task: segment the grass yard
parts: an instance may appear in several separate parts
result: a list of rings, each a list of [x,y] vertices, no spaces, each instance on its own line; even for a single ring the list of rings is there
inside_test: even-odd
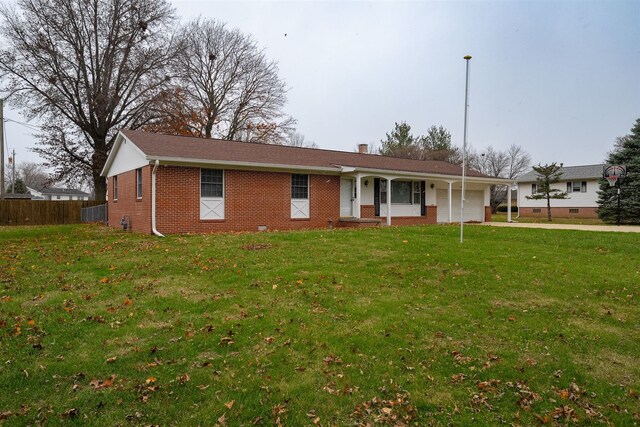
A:
[[[62,226],[58,227],[0,228],[0,424],[157,425],[375,426],[591,424],[640,425],[640,247],[637,234],[499,228],[466,226],[464,244],[460,244],[457,225],[300,232],[156,237],[131,234],[98,226]]]
[[[562,224],[600,225],[616,225],[614,224],[609,224],[604,222],[598,218],[558,218],[552,217],[551,223]],[[526,223],[549,223],[549,222],[546,216],[546,210],[543,209],[544,217],[521,217],[517,218],[517,212],[512,212],[512,221]],[[495,222],[507,222],[507,213],[497,213],[492,215],[491,220]]]

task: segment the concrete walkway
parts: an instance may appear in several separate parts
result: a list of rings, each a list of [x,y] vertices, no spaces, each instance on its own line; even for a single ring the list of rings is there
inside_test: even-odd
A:
[[[489,226],[504,227],[534,228],[549,229],[579,230],[586,231],[613,232],[631,232],[640,233],[640,226],[627,226],[623,225],[619,226],[611,225],[591,225],[543,223],[523,223],[513,222],[509,223],[505,222],[489,222],[484,224]]]

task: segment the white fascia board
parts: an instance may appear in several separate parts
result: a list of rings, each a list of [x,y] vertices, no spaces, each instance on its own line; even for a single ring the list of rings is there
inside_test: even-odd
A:
[[[161,165],[196,167],[215,167],[236,169],[243,170],[259,170],[285,172],[293,171],[300,172],[314,172],[320,174],[340,174],[340,170],[335,167],[318,167],[298,165],[291,165],[253,162],[235,161],[229,161],[185,158],[175,157],[152,156],[147,156],[148,162],[154,162],[159,159]]]
[[[363,174],[377,175],[383,177],[389,177],[393,179],[395,177],[402,178],[425,179],[429,179],[451,181],[459,181],[463,178],[458,175],[444,175],[429,173],[423,173],[395,170],[370,169],[364,168],[354,168],[354,171],[350,171],[351,173],[355,172]],[[483,183],[493,185],[509,185],[516,182],[512,180],[503,178],[481,177],[472,177],[466,176],[464,181],[476,183]]]

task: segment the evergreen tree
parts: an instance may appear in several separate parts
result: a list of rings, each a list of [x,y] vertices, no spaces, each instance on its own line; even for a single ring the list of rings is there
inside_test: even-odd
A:
[[[415,137],[411,132],[411,126],[404,121],[400,123],[395,122],[395,126],[391,133],[386,133],[386,140],[381,140],[380,154],[384,156],[390,156],[417,159],[419,159],[421,150],[418,144],[419,137]]]
[[[607,157],[607,164],[627,166],[627,173],[625,178],[615,187],[610,187],[607,181],[603,179],[600,182],[600,191],[598,191],[598,216],[604,221],[610,223],[616,223],[618,214],[617,205],[617,186],[620,188],[621,207],[620,214],[620,222],[624,224],[640,224],[640,118],[638,118],[629,135],[618,138],[613,149]]]
[[[29,192],[23,180],[19,178],[17,178],[13,186],[11,184],[7,187],[6,192],[7,193],[12,193],[12,189],[14,190],[12,194],[26,194]]]
[[[563,173],[562,166],[559,166],[555,163],[533,166],[533,170],[537,173],[536,185],[537,189],[536,193],[530,196],[526,196],[527,199],[539,200],[546,199],[547,203],[547,215],[548,221],[552,221],[551,214],[551,210],[550,199],[568,199],[568,193],[556,188],[552,188],[552,184],[558,183]]]

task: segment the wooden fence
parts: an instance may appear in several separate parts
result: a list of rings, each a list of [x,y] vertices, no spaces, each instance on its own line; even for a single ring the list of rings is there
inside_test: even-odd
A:
[[[17,200],[0,200],[0,225],[41,225],[72,224],[81,222],[81,209],[102,204],[105,202],[91,201],[61,201],[21,200]]]

